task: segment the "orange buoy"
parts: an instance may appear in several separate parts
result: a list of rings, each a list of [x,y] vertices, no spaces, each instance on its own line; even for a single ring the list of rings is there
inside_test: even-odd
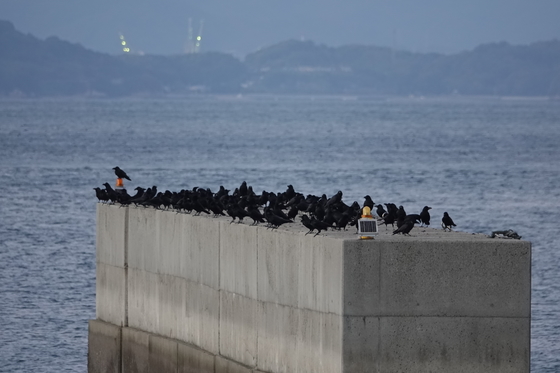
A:
[[[119,188],[123,188],[124,186],[123,179],[121,178],[117,178],[116,181],[116,187]]]

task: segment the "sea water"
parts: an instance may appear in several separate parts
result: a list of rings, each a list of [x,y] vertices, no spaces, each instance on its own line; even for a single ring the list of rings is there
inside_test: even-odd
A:
[[[93,188],[115,180],[112,168],[118,165],[128,173],[127,189],[157,185],[159,190],[204,187],[215,191],[222,185],[232,190],[245,181],[258,193],[265,191],[283,192],[290,183],[300,193],[331,196],[341,189],[345,203],[360,202],[367,193],[377,202],[403,205],[408,213],[419,213],[424,205],[432,206],[432,226],[438,228],[444,211],[448,212],[457,224],[457,230],[488,234],[496,230],[512,229],[533,244],[531,360],[532,372],[560,372],[560,102],[552,100],[506,100],[497,98],[395,99],[372,99],[356,97],[193,97],[189,98],[105,100],[101,99],[0,100],[0,372],[87,372],[87,320],[95,318],[95,206],[97,202]]]

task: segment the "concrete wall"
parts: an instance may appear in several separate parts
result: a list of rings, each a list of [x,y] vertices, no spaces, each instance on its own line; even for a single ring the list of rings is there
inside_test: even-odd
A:
[[[213,218],[152,209],[97,204],[97,319],[90,322],[90,372],[104,371],[118,363],[121,372],[353,372],[529,372],[530,328],[531,249],[529,242],[488,238],[484,236],[415,227],[410,238],[382,230],[375,240],[358,240],[353,231],[331,232],[317,236],[307,235],[300,224],[286,225],[277,230],[243,224],[230,224],[230,218]]]

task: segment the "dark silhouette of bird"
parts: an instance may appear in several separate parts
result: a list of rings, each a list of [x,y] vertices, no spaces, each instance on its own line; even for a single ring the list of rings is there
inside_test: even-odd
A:
[[[422,225],[429,226],[430,224],[430,217],[429,210],[432,208],[428,206],[424,206],[424,207],[420,214],[420,218],[422,223]]]
[[[302,224],[309,230],[306,234],[306,235],[312,232],[315,228],[311,220],[308,215],[304,214],[303,216],[302,214],[301,220]]]
[[[363,204],[362,208],[365,207],[369,207],[371,211],[372,210],[373,210],[374,205],[375,205],[373,201],[369,195],[365,195],[367,196],[364,196],[365,200]]]
[[[457,226],[447,212],[444,212],[444,214],[442,220],[442,227],[446,232],[447,230],[451,231],[453,226]]]
[[[407,216],[402,223],[397,229],[393,231],[393,235],[400,233],[404,235],[409,235],[409,233],[413,228],[416,221],[417,214],[413,214]]]
[[[405,210],[403,206],[401,205],[400,205],[396,213],[396,218],[397,228],[401,228],[399,227],[403,224],[405,219],[407,215]]]
[[[116,176],[119,178],[124,179],[131,180],[126,173],[126,172],[121,169],[118,166],[113,168],[114,171]]]
[[[249,206],[247,210],[248,214],[251,219],[253,219],[253,224],[250,225],[257,225],[260,223],[265,223],[264,216],[256,206]]]
[[[109,200],[114,203],[117,202],[118,202],[118,193],[111,187],[109,183],[104,183],[106,193]]]
[[[273,228],[277,228],[286,223],[292,223],[293,221],[289,219],[286,219],[280,216],[276,215],[271,207],[265,207],[264,212],[264,216],[267,221],[269,222],[268,227]]]
[[[351,218],[348,212],[346,211],[336,218],[336,225],[338,229],[346,230],[346,227],[349,223],[351,219]]]
[[[109,201],[109,198],[107,194],[106,190],[102,189],[98,187],[94,187],[96,188],[92,188],[95,190],[98,201],[103,203]]]
[[[293,186],[291,184],[287,186],[287,190],[284,193],[284,195],[285,199],[289,201],[290,200],[296,196],[296,193]]]
[[[325,223],[318,220],[314,218],[310,218],[308,215],[305,214],[301,216],[301,221],[304,226],[310,230],[306,233],[306,235],[313,232],[313,230],[317,230],[317,232],[314,236],[318,235],[322,230],[327,230],[329,226]]]
[[[341,202],[342,198],[343,192],[339,190],[336,194],[326,201],[325,207],[327,207],[335,205]]]
[[[382,218],[387,212],[383,207],[383,205],[382,204],[378,204],[376,209],[376,213],[379,218]]]
[[[405,220],[407,219],[411,219],[416,223],[421,223],[421,216],[418,214],[408,214],[407,216],[406,214]]]

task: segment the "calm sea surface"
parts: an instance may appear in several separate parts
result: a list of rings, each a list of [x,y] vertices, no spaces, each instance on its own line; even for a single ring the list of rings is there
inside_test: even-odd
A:
[[[95,318],[95,196],[92,188],[115,180],[112,167],[119,165],[133,178],[128,187],[157,185],[159,189],[177,190],[199,186],[217,190],[220,185],[232,190],[244,180],[258,193],[263,190],[281,192],[291,183],[298,192],[331,195],[342,189],[345,202],[361,201],[367,193],[378,203],[391,202],[404,205],[408,213],[419,212],[424,205],[432,206],[433,226],[438,227],[443,211],[448,211],[462,231],[489,233],[494,230],[513,229],[533,244],[532,301],[532,372],[560,372],[560,101],[488,100],[413,100],[320,99],[294,98],[225,98],[149,100],[0,100],[0,372],[87,372],[87,320]]]

